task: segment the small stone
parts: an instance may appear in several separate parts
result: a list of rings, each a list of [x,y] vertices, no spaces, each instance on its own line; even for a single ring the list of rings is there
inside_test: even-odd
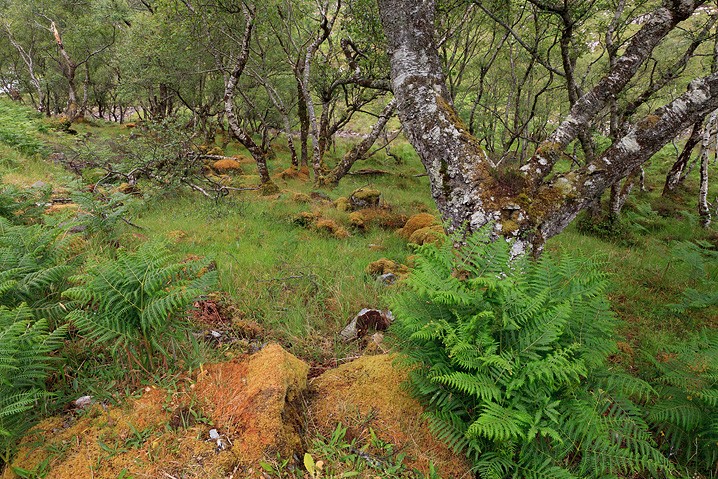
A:
[[[385,274],[380,275],[377,279],[377,281],[385,285],[391,285],[395,283],[397,279],[396,275],[390,272]]]
[[[220,435],[217,430],[218,429],[210,429],[209,433],[210,439],[215,440],[216,440],[220,439]]]
[[[37,181],[31,185],[31,188],[40,189],[48,187],[48,184],[42,181]]]
[[[80,397],[74,401],[73,400],[73,404],[76,408],[83,409],[92,404],[93,402],[93,397],[89,395],[85,395]]]

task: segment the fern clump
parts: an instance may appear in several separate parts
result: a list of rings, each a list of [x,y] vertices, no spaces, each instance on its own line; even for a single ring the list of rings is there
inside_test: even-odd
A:
[[[669,463],[656,448],[642,414],[634,399],[644,399],[653,393],[651,387],[641,381],[607,368],[606,358],[617,349],[611,337],[614,321],[605,296],[606,278],[594,262],[565,257],[558,261],[547,254],[534,262],[522,257],[511,259],[509,244],[503,241],[490,242],[487,229],[473,234],[456,250],[451,239],[442,246],[421,246],[415,269],[407,282],[408,290],[392,299],[396,320],[394,331],[403,342],[404,353],[413,367],[411,388],[427,405],[429,423],[435,433],[457,451],[464,451],[473,458],[481,477],[603,477],[645,471],[654,473],[671,468]]]
[[[0,306],[13,308],[25,303],[31,310],[36,319],[47,318],[55,324],[62,322],[68,310],[60,301],[62,292],[68,285],[68,278],[77,268],[78,258],[70,255],[68,244],[73,238],[65,236],[62,229],[39,224],[26,226],[13,224],[5,218],[0,217]]]
[[[44,320],[34,320],[32,310],[23,304],[15,308],[0,307],[0,467],[8,462],[15,443],[19,438],[32,424],[32,420],[37,412],[39,402],[48,395],[45,389],[45,381],[50,371],[51,363],[50,353],[60,347],[66,333],[66,327],[56,328],[52,333],[48,332],[48,323]]]
[[[116,359],[131,361],[142,367],[154,368],[154,356],[158,353],[165,359],[177,353],[187,323],[182,316],[197,298],[215,285],[218,276],[207,260],[190,260],[179,263],[164,245],[149,243],[140,247],[136,252],[120,251],[116,259],[100,261],[88,267],[87,272],[73,278],[78,285],[65,291],[63,296],[72,301],[71,307],[75,308],[67,318],[87,337],[100,345],[107,346]]]
[[[718,475],[718,333],[714,331],[704,331],[685,341],[673,343],[657,357],[649,357],[653,367],[651,382],[655,383],[659,397],[648,406],[648,420],[654,428],[662,450],[682,464],[709,477]]]

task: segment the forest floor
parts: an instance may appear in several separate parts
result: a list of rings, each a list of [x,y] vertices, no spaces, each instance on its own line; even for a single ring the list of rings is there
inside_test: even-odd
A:
[[[374,389],[355,394],[342,388],[362,377],[371,378],[365,386],[400,382],[387,365],[367,358],[395,351],[390,332],[346,342],[339,332],[364,308],[387,309],[388,298],[402,283],[387,285],[376,277],[391,270],[400,278],[411,266],[413,247],[402,227],[416,214],[437,215],[419,159],[402,139],[392,149],[401,162],[381,151],[356,166],[390,173],[346,176],[335,189],[316,189],[306,174],[290,172],[288,151],[279,144],[269,166],[280,192],[265,197],[256,191],[236,191],[214,202],[196,193],[160,190],[140,184],[135,203],[125,216],[132,224],[118,223],[109,242],[88,242],[87,256],[103,256],[109,248],[132,248],[149,241],[163,241],[180,257],[211,257],[218,271],[220,290],[200,305],[195,315],[197,336],[210,338],[202,343],[205,364],[220,363],[251,369],[255,363],[288,364],[287,380],[281,383],[285,397],[304,397],[301,368],[315,397],[296,407],[324,409],[324,420],[301,438],[311,461],[323,460],[326,474],[314,462],[302,464],[312,477],[372,477],[407,477],[412,467],[419,467],[428,478],[434,474],[427,461],[420,466],[412,455],[402,464],[410,441],[396,431],[412,426],[398,424],[360,401],[359,396],[379,396]],[[622,324],[617,332],[621,352],[614,361],[628,370],[639,371],[645,359],[637,350],[660,356],[662,347],[703,328],[718,328],[718,306],[675,312],[687,289],[707,291],[718,287],[718,266],[689,253],[692,245],[712,251],[718,248],[718,230],[700,228],[696,217],[697,170],[671,199],[660,197],[664,173],[678,154],[672,145],[661,151],[647,167],[645,190],[632,194],[620,225],[608,225],[587,235],[574,224],[547,244],[549,254],[564,252],[601,260],[610,276],[609,298]],[[97,357],[66,373],[67,383],[61,393],[69,400],[89,394],[98,405],[69,425],[54,416],[40,425],[62,439],[45,445],[45,454],[30,461],[26,477],[81,477],[73,467],[88,467],[100,477],[137,477],[130,466],[138,454],[170,457],[175,465],[194,457],[193,477],[227,474],[226,465],[208,457],[221,457],[214,440],[185,447],[178,437],[205,435],[213,419],[232,412],[201,409],[192,401],[219,404],[221,399],[198,398],[188,392],[199,382],[224,382],[221,367],[162,371],[140,379]],[[0,171],[2,182],[27,189],[41,181],[60,195],[72,189],[82,190],[102,177],[102,171],[84,171],[78,176],[52,160],[52,151],[70,158],[91,144],[129,141],[134,129],[107,123],[84,123],[73,126],[78,135],[69,135],[42,119],[31,119],[0,130]],[[245,477],[293,477],[302,458],[281,456],[295,439],[278,435],[282,443],[269,447],[279,455],[263,462]],[[91,464],[69,465],[65,476],[48,474],[48,466],[58,463],[80,434],[95,438]],[[246,152],[232,142],[221,153],[239,159],[240,169],[223,172],[237,185],[256,185],[257,174]],[[379,191],[379,207],[354,211],[346,208],[346,200],[359,189]],[[335,163],[355,139],[339,139],[325,161]],[[146,477],[180,477],[191,473],[179,466],[147,473]],[[351,396],[353,402],[344,404],[344,427],[326,401],[336,404]],[[76,211],[67,207],[54,209],[55,218],[71,217]],[[407,400],[398,390],[386,399],[388,405]],[[15,107],[1,102],[0,113],[11,118]],[[279,356],[252,360],[268,348]],[[166,424],[183,421],[184,436]],[[718,197],[718,186],[712,185],[709,198]],[[371,469],[378,457],[384,469]],[[394,434],[374,433],[381,428]],[[239,386],[235,394],[248,394]],[[119,186],[106,184],[107,192]],[[118,422],[125,425],[107,431]],[[443,473],[456,478],[457,471]],[[344,391],[340,398],[331,391]]]

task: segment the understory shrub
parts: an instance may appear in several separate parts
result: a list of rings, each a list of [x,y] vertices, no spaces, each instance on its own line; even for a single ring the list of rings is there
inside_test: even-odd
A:
[[[164,360],[182,353],[181,341],[188,339],[187,318],[182,316],[197,298],[207,292],[216,284],[218,274],[208,259],[190,259],[186,261],[177,261],[164,245],[147,242],[136,251],[118,251],[116,259],[101,259],[88,266],[86,272],[73,278],[77,285],[64,292],[64,297],[70,300],[73,311],[67,316],[82,334],[101,346],[107,347],[117,361],[131,361],[127,366],[139,365],[153,370],[155,357],[158,352]]]
[[[538,262],[522,258],[510,259],[510,244],[503,241],[490,242],[487,229],[471,235],[458,250],[453,247],[458,238],[451,238],[441,246],[427,245],[420,247],[415,269],[407,281],[408,289],[393,299],[394,331],[402,342],[406,358],[413,368],[410,378],[412,390],[428,407],[428,420],[435,434],[457,451],[464,451],[473,460],[481,478],[591,478],[625,476],[641,473],[657,476],[670,472],[672,465],[657,448],[639,404],[655,394],[651,385],[611,367],[607,359],[617,348],[611,336],[615,322],[604,293],[608,281],[595,262],[564,257],[559,260],[545,253]]]

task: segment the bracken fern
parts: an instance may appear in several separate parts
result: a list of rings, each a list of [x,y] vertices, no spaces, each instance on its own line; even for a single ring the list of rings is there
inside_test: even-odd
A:
[[[70,299],[75,310],[67,317],[84,335],[99,344],[107,347],[116,358],[128,358],[133,361],[140,359],[147,365],[154,368],[153,357],[157,352],[166,358],[170,355],[167,346],[176,346],[186,324],[181,316],[199,296],[205,293],[215,284],[217,277],[208,260],[190,260],[179,263],[162,244],[149,243],[140,247],[136,252],[120,251],[116,259],[101,261],[89,267],[86,273],[72,278],[78,285],[65,291],[64,297]]]
[[[49,372],[51,364],[50,353],[61,345],[66,333],[66,327],[59,327],[49,334],[47,320],[34,320],[32,310],[23,304],[13,309],[0,306],[0,466],[8,461],[16,440],[30,427],[39,401],[47,396],[45,389],[45,380]]]
[[[408,361],[414,366],[410,377],[413,391],[428,405],[428,420],[433,431],[456,451],[463,451],[474,460],[481,478],[528,477],[608,477],[646,471],[654,475],[670,470],[670,463],[656,448],[640,408],[632,401],[653,395],[652,387],[642,381],[606,368],[606,358],[617,349],[611,337],[614,320],[604,295],[607,279],[594,262],[564,257],[560,262],[547,255],[534,262],[522,257],[510,259],[510,245],[503,241],[490,242],[487,229],[462,240],[463,246],[453,249],[454,237],[441,246],[421,246],[415,269],[407,282],[409,289],[393,298],[393,309],[397,320],[393,328],[403,344]]]

